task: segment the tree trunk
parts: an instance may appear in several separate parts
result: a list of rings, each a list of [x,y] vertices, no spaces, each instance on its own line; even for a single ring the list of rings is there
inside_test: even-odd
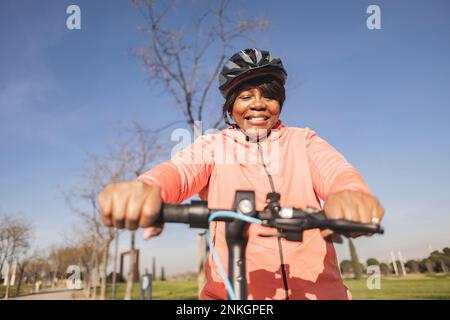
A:
[[[162,267],[161,270],[161,276],[160,280],[163,281],[165,281],[166,280],[164,267]]]
[[[95,263],[93,273],[93,295],[92,299],[95,300],[97,299],[97,287],[98,287],[99,263],[97,253],[96,251],[95,256]]]
[[[14,274],[16,270],[14,264],[13,266],[14,260],[13,260],[10,261],[6,276],[7,282],[5,293],[5,298],[3,299],[7,300],[9,298],[10,284],[12,279],[16,277],[15,276]]]
[[[57,268],[53,273],[53,275],[51,281],[51,288],[54,289],[55,285],[55,280],[57,276]]]
[[[3,271],[3,267],[4,265],[5,259],[1,259],[3,260],[0,262],[0,273],[1,271],[2,269]]]
[[[85,297],[89,298],[90,296],[90,282],[89,269],[86,267],[84,267],[84,272],[83,283],[84,293]]]
[[[362,270],[357,253],[357,252],[352,240],[349,237],[349,246],[352,264],[354,275],[354,279],[360,279],[362,276]]]
[[[156,281],[156,258],[154,257],[152,257],[152,280],[155,281]]]
[[[133,230],[131,233],[131,246],[129,256],[129,267],[126,286],[125,300],[131,300],[132,298],[133,284],[135,279],[134,278],[134,270],[135,266],[134,266],[136,258],[135,255],[135,233]]]
[[[117,229],[116,229],[115,233],[115,237],[114,242],[115,243],[114,248],[114,266],[112,282],[112,300],[116,300],[116,296],[117,276],[117,267],[118,251],[118,247],[119,233]]]
[[[5,291],[5,295],[4,299],[7,300],[8,300],[9,296],[9,287],[10,289],[9,281],[8,281]]]
[[[87,298],[90,299],[93,295],[92,289],[94,285],[95,259],[96,254],[94,253],[92,253],[90,261],[88,261],[87,266],[86,264],[88,279],[88,285]]]
[[[92,299],[93,295],[93,286],[94,282],[93,281],[93,276],[94,278],[93,274],[92,267],[89,272],[89,276],[88,289],[88,296],[87,294],[88,299]]]
[[[19,296],[20,292],[20,288],[22,283],[24,271],[25,270],[25,266],[21,267],[19,267],[19,277],[17,286],[16,291],[16,297]]]
[[[6,274],[6,283],[5,294],[4,299],[7,300],[8,300],[9,296],[10,281],[10,277],[11,267],[8,266],[8,268]]]
[[[428,272],[430,273],[434,273],[434,269],[432,263],[429,261],[428,260],[425,264]]]
[[[109,254],[110,244],[112,240],[108,239],[105,243],[102,254],[102,266],[100,275],[101,283],[101,288],[100,299],[105,301],[106,297],[107,279],[107,270],[109,259]]]

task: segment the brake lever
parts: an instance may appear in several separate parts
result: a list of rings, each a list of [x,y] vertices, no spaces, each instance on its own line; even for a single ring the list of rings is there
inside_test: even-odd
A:
[[[304,230],[313,229],[318,229],[322,230],[329,229],[333,230],[335,233],[345,235],[351,233],[373,234],[375,233],[384,234],[384,229],[379,225],[367,224],[341,219],[328,219],[324,211],[313,208],[308,208],[305,210],[295,212],[290,218],[273,218],[264,220],[263,225],[271,227],[277,228],[280,236],[292,241],[302,241],[302,234]],[[269,233],[262,236],[268,237]],[[269,235],[273,237],[277,235]]]
[[[338,233],[356,232],[356,233],[360,232],[369,234],[376,233],[383,234],[384,230],[380,224],[371,224],[363,223],[342,219],[330,219],[326,218],[324,211],[307,218],[308,222],[306,228],[318,228],[322,230],[326,229],[330,229]]]

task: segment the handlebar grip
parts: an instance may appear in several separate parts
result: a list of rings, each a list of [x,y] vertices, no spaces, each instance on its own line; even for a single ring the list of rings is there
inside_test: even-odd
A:
[[[210,211],[207,206],[207,202],[205,201],[192,200],[190,204],[179,204],[163,203],[157,220],[156,219],[156,224],[169,223],[179,223],[188,224],[192,228],[201,228],[206,229],[209,225],[208,220],[210,213]]]
[[[156,221],[157,224],[168,223],[178,223],[189,224],[189,210],[190,204],[178,204],[162,203],[161,209],[158,217]]]
[[[341,233],[354,232],[371,233],[375,233],[384,234],[384,229],[379,225],[367,224],[361,223],[345,220],[335,220],[329,219],[331,220],[324,220],[320,221],[320,229],[330,229],[336,232]]]

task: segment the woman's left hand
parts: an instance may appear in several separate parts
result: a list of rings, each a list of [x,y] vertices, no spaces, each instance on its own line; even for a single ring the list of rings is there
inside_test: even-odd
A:
[[[359,191],[355,191],[345,190],[329,195],[325,203],[323,208],[328,219],[343,219],[362,223],[373,224],[379,224],[383,218],[384,210],[377,198]],[[355,238],[364,235],[370,236],[373,234],[355,233],[343,234],[348,237]],[[333,232],[330,230],[322,230],[322,236],[330,238]]]

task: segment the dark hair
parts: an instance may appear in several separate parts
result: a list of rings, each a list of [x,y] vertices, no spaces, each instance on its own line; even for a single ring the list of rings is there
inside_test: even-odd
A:
[[[233,106],[240,92],[253,88],[259,89],[264,96],[270,97],[278,101],[281,110],[284,103],[286,97],[285,93],[285,89],[283,85],[280,81],[275,78],[271,77],[261,77],[249,80],[231,92],[227,97],[225,102],[223,106],[223,115],[225,123],[232,125],[229,121],[228,114],[231,116]]]

